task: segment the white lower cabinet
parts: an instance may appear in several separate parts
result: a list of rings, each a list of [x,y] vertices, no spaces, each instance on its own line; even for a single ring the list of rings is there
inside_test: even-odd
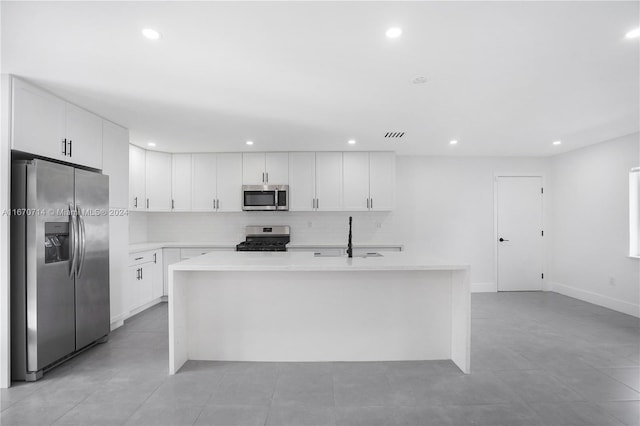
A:
[[[170,265],[181,261],[181,250],[178,248],[163,248],[163,273],[164,277],[163,282],[163,295],[168,296],[169,273],[168,269]]]
[[[131,254],[129,258],[128,277],[128,283],[125,295],[125,304],[130,316],[135,314],[151,306],[157,302],[162,295],[163,287],[162,250],[154,250],[152,251],[142,252]]]

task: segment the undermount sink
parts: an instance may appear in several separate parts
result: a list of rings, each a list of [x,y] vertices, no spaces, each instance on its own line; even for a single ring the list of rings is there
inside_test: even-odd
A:
[[[347,257],[347,254],[326,253],[316,252],[315,251],[314,256],[315,257]],[[368,253],[353,255],[353,257],[363,258],[374,257],[382,257],[384,256],[380,253],[376,252],[370,252],[372,253]]]

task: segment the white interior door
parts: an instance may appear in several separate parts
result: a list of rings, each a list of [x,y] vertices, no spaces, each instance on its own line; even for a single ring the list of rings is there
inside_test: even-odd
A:
[[[498,291],[531,291],[542,290],[543,275],[542,258],[542,240],[543,236],[542,217],[542,178],[534,176],[524,177],[497,177],[497,277]]]

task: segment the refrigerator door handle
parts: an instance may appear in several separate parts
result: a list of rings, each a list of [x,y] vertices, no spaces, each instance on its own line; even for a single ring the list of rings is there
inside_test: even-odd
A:
[[[85,259],[86,247],[86,237],[84,220],[81,214],[81,210],[79,206],[76,206],[77,212],[77,219],[79,226],[79,230],[80,244],[78,252],[79,254],[79,259],[78,263],[77,276],[80,277],[83,267]]]
[[[71,231],[71,241],[70,254],[71,264],[69,272],[69,276],[72,278],[76,270],[77,262],[78,236],[78,232],[76,220],[75,216],[75,212],[70,204],[69,207],[69,219]]]

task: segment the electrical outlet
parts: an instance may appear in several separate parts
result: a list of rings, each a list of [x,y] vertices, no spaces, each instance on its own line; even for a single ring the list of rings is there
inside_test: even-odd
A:
[[[612,286],[616,286],[616,281],[615,277],[611,276],[609,278],[609,285]]]

